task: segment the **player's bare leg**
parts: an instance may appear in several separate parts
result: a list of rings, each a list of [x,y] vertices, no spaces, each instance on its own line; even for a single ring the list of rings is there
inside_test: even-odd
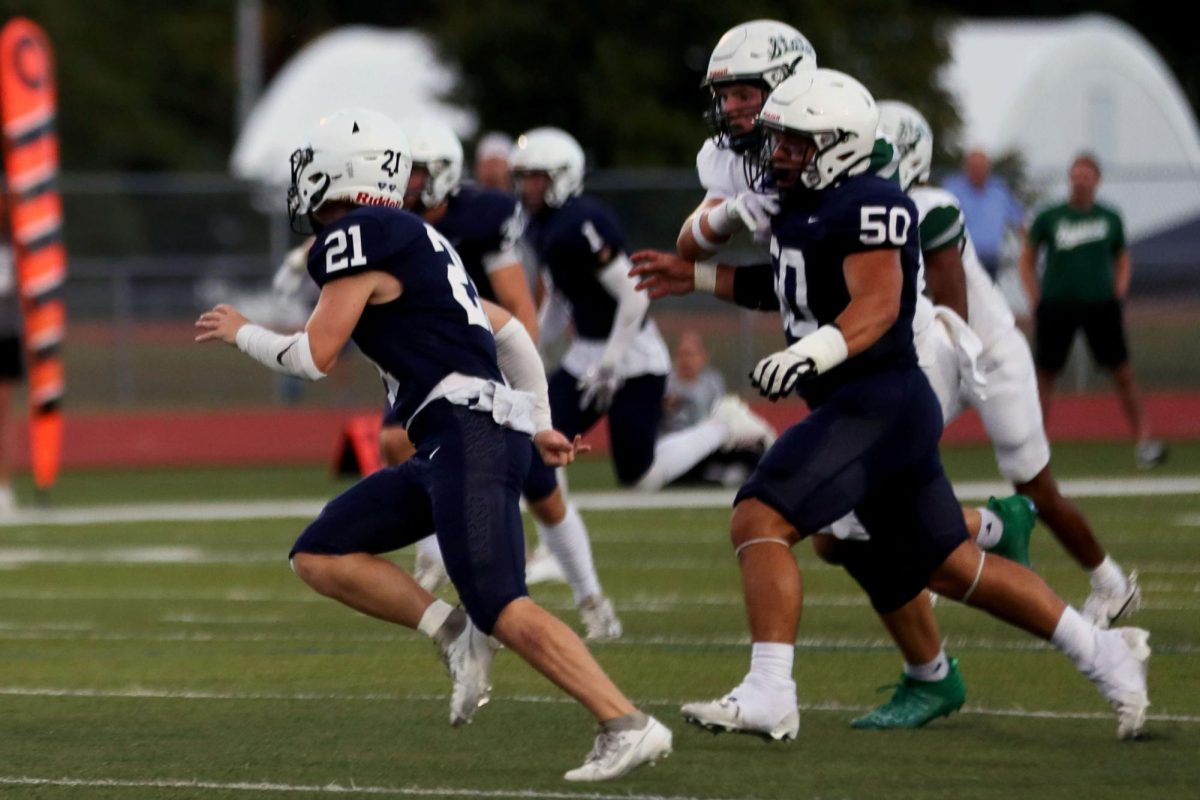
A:
[[[726,731],[751,734],[774,740],[793,740],[798,733],[799,719],[792,669],[795,639],[801,615],[803,591],[801,575],[791,548],[800,538],[798,532],[771,507],[755,499],[747,499],[736,505],[731,525],[731,537],[739,563],[752,641],[751,669],[741,683],[725,696],[714,701],[684,704],[682,711],[685,720],[717,732]]]
[[[453,681],[450,712],[451,724],[457,726],[470,723],[476,710],[487,702],[490,691],[490,676],[494,647],[485,635],[474,626],[463,611],[435,598],[402,569],[389,560],[365,553],[331,556],[300,552],[293,556],[292,563],[297,575],[314,590],[369,616],[420,631],[433,639],[442,660]]]
[[[582,766],[565,774],[565,779],[573,781],[597,781],[618,777],[636,766],[662,758],[671,753],[672,739],[670,731],[655,719],[638,710],[616,686],[595,660],[581,639],[564,623],[526,597],[509,603],[500,614],[492,634],[592,713],[602,726],[594,747]]]
[[[941,594],[982,609],[994,616],[1050,642],[1067,655],[1081,672],[1093,682],[1119,713],[1118,736],[1123,739],[1138,737],[1143,727],[1148,699],[1145,667],[1150,654],[1147,631],[1135,628],[1123,628],[1106,631],[1092,625],[1054,593],[1036,573],[1007,559],[988,557],[971,541],[959,546],[932,575],[930,586]]]
[[[415,630],[425,611],[434,600],[433,595],[421,588],[409,574],[389,560],[365,553],[331,556],[297,552],[292,562],[297,575],[318,593],[336,600],[362,613]]]
[[[1048,464],[1030,481],[1016,486],[1017,491],[1032,498],[1037,505],[1040,517],[1065,549],[1089,574],[1091,592],[1083,608],[1084,617],[1100,627],[1107,627],[1119,619],[1133,614],[1141,606],[1141,594],[1136,572],[1125,573],[1117,563],[1109,556],[1096,538],[1086,517],[1081,510],[1062,494]]]

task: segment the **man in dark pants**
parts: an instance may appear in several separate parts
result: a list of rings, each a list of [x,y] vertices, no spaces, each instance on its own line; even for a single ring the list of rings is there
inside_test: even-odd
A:
[[[1020,274],[1032,307],[1036,308],[1036,340],[1035,357],[1043,416],[1047,421],[1055,382],[1066,362],[1076,331],[1082,328],[1095,361],[1111,373],[1122,408],[1134,434],[1136,463],[1140,469],[1150,469],[1166,460],[1166,448],[1151,437],[1129,357],[1121,308],[1131,280],[1131,260],[1120,215],[1112,208],[1096,203],[1096,191],[1102,174],[1094,156],[1084,153],[1075,158],[1069,171],[1070,195],[1066,202],[1041,211],[1030,227],[1020,261]],[[1036,269],[1039,254],[1045,254],[1045,268],[1039,285]]]

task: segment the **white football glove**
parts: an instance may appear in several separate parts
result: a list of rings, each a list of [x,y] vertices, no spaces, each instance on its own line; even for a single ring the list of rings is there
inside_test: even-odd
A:
[[[775,193],[763,194],[748,190],[738,194],[735,198],[726,201],[728,215],[739,220],[749,231],[757,237],[763,231],[769,231],[772,216],[778,213],[780,206],[779,196]]]
[[[624,381],[617,373],[614,366],[600,364],[590,368],[577,383],[577,388],[581,390],[580,406],[581,410],[591,409],[598,412],[604,412],[610,407],[614,396]]]
[[[789,348],[772,354],[760,360],[750,375],[752,385],[759,389],[761,395],[772,401],[778,400],[790,393],[801,378],[809,378],[818,374],[812,358],[796,354]]]
[[[820,327],[815,331],[799,340],[786,349],[772,354],[759,361],[750,375],[753,386],[759,389],[761,395],[772,401],[778,400],[790,393],[800,380],[806,380],[824,374],[848,358],[847,343],[840,329],[834,323]]]
[[[307,259],[309,247],[308,242],[289,251],[275,272],[272,282],[272,289],[280,298],[288,298],[298,293],[302,287],[307,276]]]

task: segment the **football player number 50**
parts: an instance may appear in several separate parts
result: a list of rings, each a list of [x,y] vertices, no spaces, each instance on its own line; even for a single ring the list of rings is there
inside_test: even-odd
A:
[[[865,206],[861,208],[860,240],[863,244],[872,245],[890,244],[899,248],[905,244],[911,221],[908,211],[902,207]]]

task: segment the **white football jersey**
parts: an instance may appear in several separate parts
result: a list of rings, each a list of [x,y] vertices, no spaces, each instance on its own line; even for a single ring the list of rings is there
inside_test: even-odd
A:
[[[922,251],[934,250],[958,240],[967,284],[968,324],[978,337],[986,350],[1015,326],[1014,317],[1005,299],[979,261],[966,229],[960,205],[952,194],[938,187],[918,186],[911,189],[909,193],[918,209]]]

